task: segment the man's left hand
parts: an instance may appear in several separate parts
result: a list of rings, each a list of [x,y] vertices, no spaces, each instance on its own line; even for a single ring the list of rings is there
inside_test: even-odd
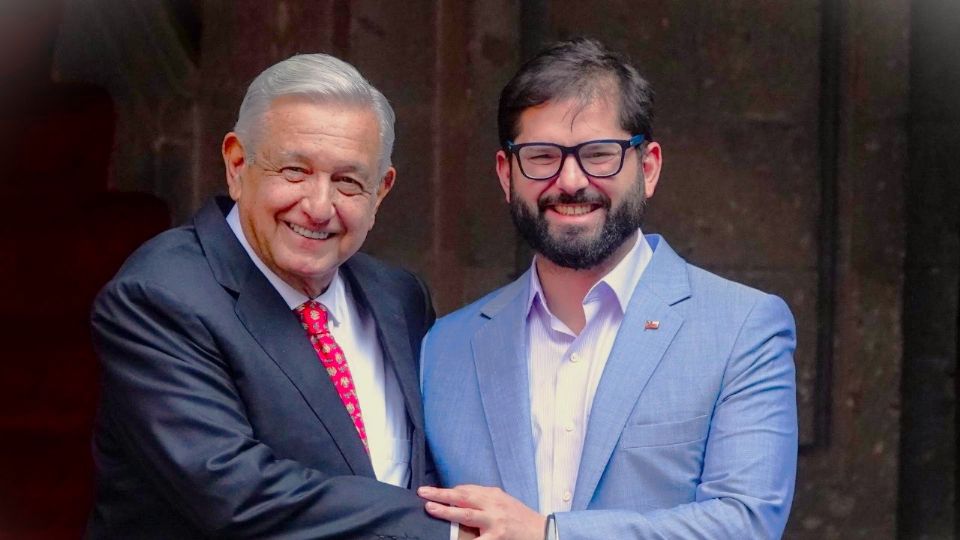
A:
[[[436,518],[456,522],[479,529],[481,535],[478,540],[543,540],[546,518],[526,506],[498,488],[473,485],[460,485],[449,489],[429,487],[421,487],[417,494],[431,502],[426,502],[426,511]]]

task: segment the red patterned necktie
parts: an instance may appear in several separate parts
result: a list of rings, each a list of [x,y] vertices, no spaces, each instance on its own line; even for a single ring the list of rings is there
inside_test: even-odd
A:
[[[322,304],[311,300],[296,308],[303,327],[307,332],[313,347],[336,389],[341,400],[353,422],[365,449],[369,452],[365,430],[359,401],[348,364],[342,350],[333,337],[328,328],[328,312]]]

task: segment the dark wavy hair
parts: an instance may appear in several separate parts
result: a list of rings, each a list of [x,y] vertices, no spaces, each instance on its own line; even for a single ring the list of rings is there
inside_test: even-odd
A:
[[[652,140],[652,130],[654,93],[650,85],[628,61],[623,55],[610,50],[597,40],[586,38],[578,38],[553,44],[523,64],[520,69],[501,92],[498,110],[498,134],[501,147],[506,151],[506,141],[515,139],[518,134],[518,120],[523,111],[551,100],[576,98],[583,108],[598,97],[618,94],[620,125],[631,134],[643,134],[646,142]]]

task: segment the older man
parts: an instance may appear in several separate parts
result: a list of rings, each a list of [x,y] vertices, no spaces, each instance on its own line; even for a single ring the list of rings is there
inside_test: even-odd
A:
[[[501,93],[499,119],[501,149],[496,156],[496,171],[517,227],[536,252],[530,270],[510,285],[439,321],[425,339],[422,370],[427,434],[443,483],[454,489],[421,488],[431,514],[480,528],[484,538],[581,540],[585,539],[769,539],[782,535],[793,494],[797,446],[793,319],[783,300],[715,276],[686,263],[657,235],[645,236],[639,231],[645,200],[653,195],[661,172],[662,148],[652,138],[652,91],[633,67],[595,41],[577,40],[554,45],[524,65]]]
[[[211,201],[189,225],[160,234],[135,253],[97,298],[92,318],[96,344],[103,366],[103,395],[94,448],[98,474],[96,502],[87,531],[91,538],[109,538],[449,538],[451,524],[427,516],[421,501],[410,489],[431,481],[432,468],[426,457],[416,363],[421,339],[435,317],[425,287],[415,276],[357,253],[396,174],[390,164],[394,116],[385,98],[351,66],[327,55],[297,55],[264,71],[249,87],[234,131],[226,135],[222,149],[230,198]]]

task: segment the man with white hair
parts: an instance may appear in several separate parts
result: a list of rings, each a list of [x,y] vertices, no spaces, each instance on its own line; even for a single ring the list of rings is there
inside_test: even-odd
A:
[[[426,454],[416,365],[421,339],[435,318],[426,288],[415,276],[357,253],[374,222],[377,209],[393,185],[396,173],[391,164],[394,114],[384,97],[350,65],[324,54],[298,55],[266,69],[249,87],[234,131],[226,135],[222,148],[230,197],[211,201],[188,225],[163,233],[140,248],[98,296],[92,314],[93,331],[103,370],[103,392],[94,445],[98,477],[96,501],[87,530],[91,538],[446,538],[457,531],[449,523],[429,517],[412,489],[433,482],[433,470]]]

